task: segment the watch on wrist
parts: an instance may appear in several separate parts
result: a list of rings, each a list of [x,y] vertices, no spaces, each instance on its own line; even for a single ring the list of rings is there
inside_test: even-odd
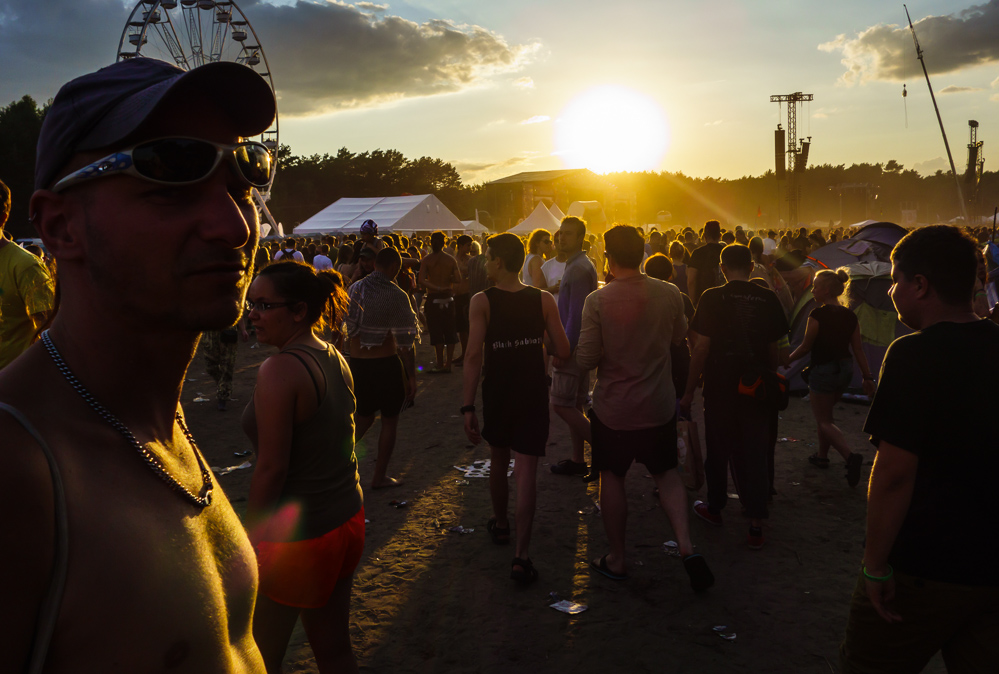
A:
[[[476,407],[473,405],[465,405],[467,406],[462,406],[460,409],[460,413],[463,414],[469,413],[469,412],[473,413],[476,411]]]

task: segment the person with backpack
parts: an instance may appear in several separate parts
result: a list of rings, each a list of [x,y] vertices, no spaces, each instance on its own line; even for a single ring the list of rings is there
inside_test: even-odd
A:
[[[727,501],[727,474],[730,461],[750,523],[748,545],[752,550],[764,547],[762,520],[768,518],[769,475],[767,454],[773,403],[767,385],[778,364],[779,340],[788,333],[788,324],[780,304],[773,292],[749,281],[754,265],[749,247],[731,243],[720,254],[721,269],[728,281],[724,286],[707,289],[702,295],[688,333],[693,346],[686,391],[680,403],[682,412],[689,417],[693,396],[703,373],[705,435],[707,451],[705,470],[708,489],[707,502],[695,501],[694,513],[715,527],[723,524],[721,512]]]

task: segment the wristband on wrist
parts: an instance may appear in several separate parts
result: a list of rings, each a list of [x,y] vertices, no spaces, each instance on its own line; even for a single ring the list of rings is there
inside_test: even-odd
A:
[[[873,376],[867,375],[868,376],[864,376],[863,379],[865,381],[874,381],[874,380]]]
[[[888,571],[887,575],[883,576],[873,576],[867,572],[866,565],[862,565],[862,572],[865,578],[870,581],[875,582],[882,583],[887,581],[893,577],[893,569],[889,563],[888,567]]]
[[[476,407],[473,405],[465,405],[467,406],[462,406],[460,409],[460,413],[463,414],[469,413],[469,412],[473,413],[476,411]]]

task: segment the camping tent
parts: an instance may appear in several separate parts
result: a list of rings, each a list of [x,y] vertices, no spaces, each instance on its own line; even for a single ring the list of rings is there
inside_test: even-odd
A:
[[[519,234],[529,234],[533,231],[540,228],[553,233],[559,229],[560,221],[554,217],[543,202],[539,202],[533,212],[524,220],[514,227],[509,230],[510,233]]]
[[[357,198],[341,198],[296,227],[294,235],[329,234],[346,234],[359,232],[361,224],[369,218],[379,226],[379,233],[402,232],[465,231],[465,227],[433,194],[393,197]]]
[[[565,215],[557,205],[557,204],[553,203],[549,209],[552,214],[555,218],[561,222]]]
[[[489,233],[490,230],[485,226],[475,220],[470,220],[466,221],[461,221],[466,233],[472,234]]]
[[[849,307],[857,315],[865,354],[872,372],[879,370],[888,347],[894,339],[911,331],[899,321],[888,292],[892,284],[890,254],[895,245],[906,233],[904,229],[892,223],[877,222],[869,224],[852,238],[828,244],[811,253],[804,265],[815,270],[845,268],[850,275],[850,286],[847,301]],[[791,325],[791,349],[795,348],[803,341],[808,315],[817,306],[809,290],[799,300],[793,310],[789,321]],[[800,371],[808,362],[807,358],[795,362],[787,373],[793,390],[802,390],[806,387],[800,376]],[[851,388],[860,388],[863,379],[856,363]]]

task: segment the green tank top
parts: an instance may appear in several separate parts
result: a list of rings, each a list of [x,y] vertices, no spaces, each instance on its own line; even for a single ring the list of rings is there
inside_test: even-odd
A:
[[[354,427],[353,416],[356,406],[349,365],[332,345],[325,350],[304,346],[296,346],[283,352],[298,357],[303,363],[313,359],[321,368],[326,384],[326,391],[315,414],[307,420],[292,427],[292,444],[287,477],[280,496],[278,508],[291,504],[299,506],[298,524],[289,540],[304,540],[319,537],[346,522],[363,507],[363,497],[354,450]],[[244,430],[257,448],[257,427],[252,399],[244,411],[242,419]],[[314,377],[312,369],[306,367],[319,393],[321,387]]]

